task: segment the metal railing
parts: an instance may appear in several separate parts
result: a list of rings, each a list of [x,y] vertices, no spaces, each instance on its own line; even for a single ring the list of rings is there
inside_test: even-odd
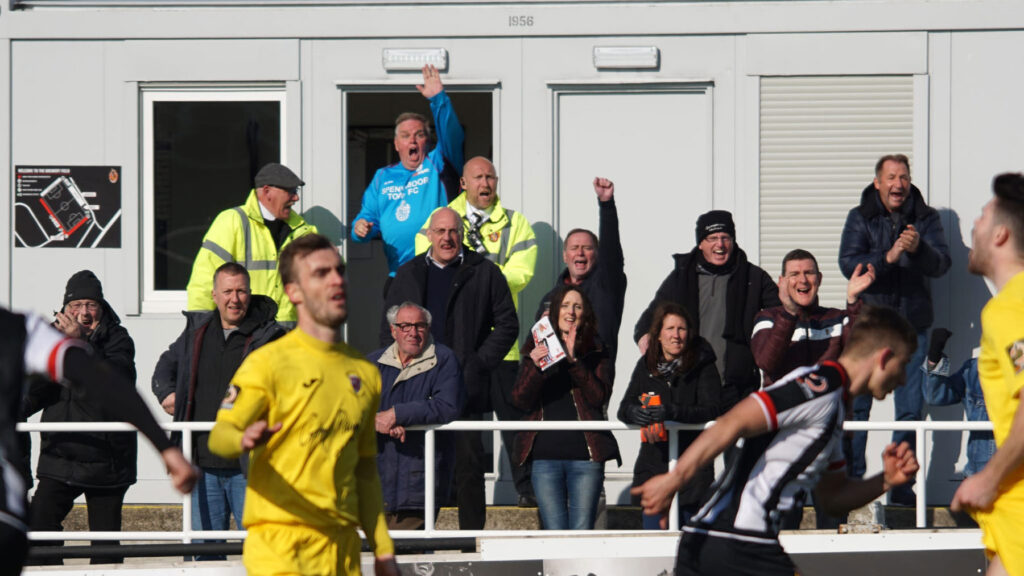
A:
[[[435,432],[440,431],[542,431],[565,430],[588,431],[638,431],[641,427],[612,421],[552,422],[500,421],[457,421],[446,425],[416,426],[408,429],[425,431],[424,531],[392,531],[395,538],[441,538],[495,536],[554,535],[554,531],[436,530],[435,503]],[[194,531],[191,527],[191,494],[182,497],[182,530],[178,532],[162,531],[96,532],[89,531],[69,532],[33,532],[28,535],[31,540],[134,540],[191,542],[195,539],[245,539],[245,530],[211,531]],[[945,421],[917,421],[843,422],[846,431],[914,431],[916,435],[916,454],[921,467],[917,477],[927,477],[931,431],[992,431],[991,422]],[[89,432],[136,431],[127,423],[99,423],[68,422],[64,423],[19,423],[17,429],[24,432]],[[174,422],[161,424],[165,430],[182,432],[182,452],[192,454],[193,433],[210,431],[213,422]],[[926,481],[916,484],[915,523],[918,528],[926,528]],[[700,430],[713,424],[685,424],[666,422],[668,430]],[[670,530],[678,530],[677,498],[669,515]],[[678,434],[669,434],[669,455],[678,453]],[[592,534],[604,532],[619,533],[623,530],[587,532]],[[675,464],[676,458],[669,460],[670,470]]]

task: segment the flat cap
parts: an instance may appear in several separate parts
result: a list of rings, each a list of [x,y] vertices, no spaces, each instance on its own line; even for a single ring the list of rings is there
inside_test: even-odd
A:
[[[281,164],[277,163],[268,163],[261,168],[255,176],[254,183],[256,188],[260,188],[267,185],[288,190],[297,188],[305,184],[297,175],[288,168]]]

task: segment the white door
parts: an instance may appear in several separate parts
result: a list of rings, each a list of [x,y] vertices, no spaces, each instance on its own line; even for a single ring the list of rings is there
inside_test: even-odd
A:
[[[597,232],[598,208],[591,182],[595,176],[607,177],[615,183],[615,195],[628,280],[628,289],[619,336],[615,391],[609,409],[612,419],[638,356],[632,337],[634,324],[652,298],[657,287],[672,268],[671,254],[690,250],[694,245],[694,224],[698,216],[712,207],[712,87],[706,84],[641,85],[600,88],[554,88],[557,133],[555,170],[557,186],[556,197],[558,236],[563,239],[566,232],[579,226]]]

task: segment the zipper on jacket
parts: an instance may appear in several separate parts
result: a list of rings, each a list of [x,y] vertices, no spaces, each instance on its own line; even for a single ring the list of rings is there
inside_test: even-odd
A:
[[[576,398],[573,389],[570,389],[570,396],[572,400],[574,408],[576,412],[577,416],[577,421],[581,422],[583,421],[580,414]],[[590,444],[589,440],[587,438],[587,431],[581,431],[584,435],[585,444],[587,448],[589,459],[591,462],[595,461]]]

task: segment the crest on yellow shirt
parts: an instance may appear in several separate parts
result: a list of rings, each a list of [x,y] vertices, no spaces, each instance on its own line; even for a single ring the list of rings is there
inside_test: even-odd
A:
[[[1015,374],[1019,374],[1024,371],[1024,338],[1011,344],[1007,349],[1008,354],[1011,362],[1014,367]]]
[[[350,373],[348,377],[353,388],[356,393],[360,392],[361,386],[361,381],[360,377],[356,374]]]
[[[228,388],[225,396],[220,407],[221,409],[225,410],[229,410],[233,408],[233,405],[237,398],[240,391],[239,387],[235,385],[228,386]]]

